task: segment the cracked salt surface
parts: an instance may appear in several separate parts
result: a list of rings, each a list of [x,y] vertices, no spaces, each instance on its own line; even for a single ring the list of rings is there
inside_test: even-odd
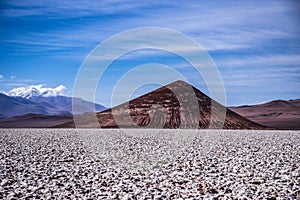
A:
[[[149,129],[123,130],[59,129],[0,129],[0,199],[18,199],[35,198],[50,199],[54,198],[63,199],[146,199],[209,199],[213,198],[220,199],[238,198],[245,199],[281,199],[300,199],[300,131],[255,131],[211,130],[153,130]]]

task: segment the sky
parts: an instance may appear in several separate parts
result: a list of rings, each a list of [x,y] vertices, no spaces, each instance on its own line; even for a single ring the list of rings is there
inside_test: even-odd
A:
[[[287,100],[300,98],[300,5],[299,1],[288,0],[218,1],[183,1],[179,0],[161,1],[137,1],[116,0],[98,1],[66,0],[62,1],[54,0],[44,0],[40,1],[28,0],[1,0],[0,8],[0,91],[19,90],[20,87],[24,88],[36,85],[40,87],[51,88],[64,87],[64,95],[72,96],[73,86],[79,69],[85,58],[95,47],[108,38],[114,35],[127,30],[146,27],[158,27],[176,30],[198,42],[207,52],[217,66],[223,80],[226,94],[226,105],[229,106],[261,103],[277,99],[283,99]],[[137,52],[130,52],[112,63],[99,83],[96,93],[96,101],[106,107],[110,107],[111,94],[113,87],[122,76],[136,66],[153,62],[170,66],[188,79],[190,83],[209,95],[205,82],[201,79],[194,77],[194,71],[186,61],[173,54],[150,49]],[[145,86],[135,92],[135,97],[159,86],[154,84]],[[149,76],[167,76],[154,70]]]

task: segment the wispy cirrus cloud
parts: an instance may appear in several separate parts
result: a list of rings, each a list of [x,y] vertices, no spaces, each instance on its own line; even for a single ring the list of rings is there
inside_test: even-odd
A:
[[[271,66],[275,67],[282,66],[294,67],[296,66],[298,68],[300,64],[300,55],[296,54],[292,54],[282,55],[283,54],[276,55],[272,54],[270,55],[256,55],[239,57],[235,58],[225,59],[220,59],[217,61],[220,67],[225,66],[228,68],[240,67],[247,66],[252,66],[254,67],[258,65],[259,66]]]
[[[47,15],[48,17],[57,18],[67,18],[65,17],[74,18],[86,16],[92,16],[102,14],[112,14],[130,10],[135,9],[146,6],[144,2],[128,1],[119,0],[105,1],[85,1],[67,0],[63,1],[53,0],[46,0],[42,2],[30,0],[19,1],[17,0],[13,0],[9,1],[5,1],[4,3],[7,4],[7,8],[1,14],[8,17],[22,17],[39,16],[43,16]]]
[[[74,51],[75,48],[84,48],[92,46],[91,48],[104,39],[114,33],[132,28],[148,26],[153,26],[164,27],[178,30],[195,38],[208,50],[229,50],[245,48],[250,48],[275,39],[290,37],[295,34],[290,30],[290,26],[294,23],[285,16],[285,12],[293,10],[293,4],[286,3],[279,1],[272,2],[272,7],[269,2],[257,2],[258,4],[251,2],[229,2],[229,6],[224,8],[225,1],[218,4],[197,4],[193,5],[176,2],[167,1],[163,3],[142,3],[126,1],[109,1],[85,2],[69,0],[63,3],[58,3],[55,1],[46,1],[42,4],[35,1],[27,0],[25,1],[9,1],[8,5],[18,8],[15,12],[11,12],[10,7],[2,10],[2,14],[7,17],[15,17],[26,16],[33,17],[41,15],[45,17],[55,15],[62,18],[71,17],[84,17],[88,14],[94,17],[85,20],[79,24],[70,21],[67,27],[59,27],[45,31],[35,31],[10,39],[3,39],[4,42],[25,45],[27,52],[35,53],[42,49],[49,51],[56,51],[63,50],[67,52]],[[119,15],[107,18],[107,15],[116,13]],[[128,16],[128,12],[133,14]],[[117,20],[120,16],[122,20]],[[105,23],[105,29],[102,27]]]
[[[31,85],[36,84],[37,81],[32,79],[27,79],[21,78],[23,79],[17,79],[16,76],[12,75],[10,78],[11,79],[6,79],[4,80],[3,78],[3,83],[2,81],[1,85],[7,87],[5,88],[12,89],[18,87],[24,87],[28,85]]]
[[[287,85],[293,85],[294,91],[300,84],[300,70],[299,66],[300,60],[300,55],[270,55],[268,56],[253,56],[231,59],[224,60],[220,60],[216,62],[219,67],[223,69],[222,71],[223,77],[227,86],[254,86],[265,85],[269,87],[271,82],[273,84],[278,83],[283,83]],[[274,89],[277,87],[271,87]]]

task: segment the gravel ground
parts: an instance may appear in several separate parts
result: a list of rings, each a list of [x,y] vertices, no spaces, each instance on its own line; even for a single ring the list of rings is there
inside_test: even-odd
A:
[[[266,131],[194,130],[128,130],[124,133],[120,130],[58,129],[0,129],[0,199],[233,199],[300,199],[300,131]]]

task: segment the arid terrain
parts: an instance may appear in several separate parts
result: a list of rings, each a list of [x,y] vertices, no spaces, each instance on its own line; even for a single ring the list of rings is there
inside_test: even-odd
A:
[[[231,110],[239,114],[252,121],[269,127],[273,127],[278,129],[295,130],[300,130],[300,98],[295,100],[288,100],[290,101],[279,100],[273,101],[266,103],[255,105],[250,106],[230,107]]]
[[[39,114],[27,114],[25,115],[12,117],[0,119],[0,127],[3,128],[47,128],[58,125],[59,124],[65,123],[73,119],[73,115],[61,115],[51,116]]]
[[[117,129],[0,129],[0,199],[132,199],[243,199],[300,199],[300,131],[286,131],[268,130],[264,131],[252,130],[197,130]]]

